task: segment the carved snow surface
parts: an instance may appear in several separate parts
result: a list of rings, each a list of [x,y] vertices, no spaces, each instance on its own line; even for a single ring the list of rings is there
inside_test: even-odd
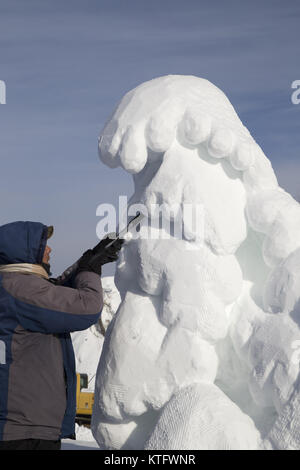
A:
[[[143,204],[150,210],[153,204],[162,204],[175,221],[174,206],[182,208],[189,204],[202,205],[204,212],[203,234],[194,233],[188,222],[184,221],[184,237],[166,237],[163,228],[156,226],[153,232],[161,237],[134,237],[122,247],[115,277],[122,301],[107,331],[97,372],[92,431],[100,446],[109,449],[223,449],[300,448],[299,427],[300,273],[300,205],[279,186],[270,162],[244,126],[224,93],[208,81],[197,77],[173,75],[158,78],[142,84],[125,95],[102,131],[99,140],[99,154],[102,161],[112,168],[120,166],[133,175],[135,190],[129,204]]]

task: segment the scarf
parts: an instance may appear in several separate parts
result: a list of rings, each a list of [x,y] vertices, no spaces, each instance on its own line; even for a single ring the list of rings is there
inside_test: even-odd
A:
[[[0,273],[3,272],[19,272],[25,274],[35,274],[46,279],[49,279],[49,276],[45,269],[40,265],[37,264],[21,263],[20,264],[16,264],[0,265]]]

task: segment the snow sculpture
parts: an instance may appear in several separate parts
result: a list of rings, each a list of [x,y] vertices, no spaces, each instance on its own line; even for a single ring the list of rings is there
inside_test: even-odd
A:
[[[97,373],[95,403],[92,424],[93,435],[103,449],[221,449],[300,448],[299,424],[300,264],[300,205],[279,186],[270,162],[240,120],[226,96],[209,81],[197,77],[176,75],[157,78],[143,84],[126,94],[101,133],[99,152],[102,161],[112,168],[120,166],[133,175],[135,190],[129,204],[142,203],[150,210],[153,203],[163,204],[173,221],[177,214],[171,210],[174,205],[203,204],[205,220],[202,240],[185,225],[184,238],[133,238],[122,249],[114,280],[123,300],[108,329]]]
[[[98,323],[85,330],[73,332],[71,335],[74,349],[76,364],[76,371],[80,373],[86,373],[88,376],[88,386],[91,391],[93,391],[95,386],[95,376],[104,340],[105,332],[115,313],[120,303],[120,296],[115,286],[113,276],[102,277],[103,297],[104,304],[101,316]]]

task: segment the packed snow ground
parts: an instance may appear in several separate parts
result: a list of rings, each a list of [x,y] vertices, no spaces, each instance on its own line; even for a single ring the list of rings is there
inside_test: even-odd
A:
[[[270,162],[243,124],[224,93],[208,81],[197,77],[176,75],[157,78],[143,84],[126,94],[101,133],[99,151],[102,161],[112,168],[120,166],[134,177],[135,191],[128,205],[143,203],[151,216],[153,204],[164,204],[165,213],[175,222],[184,205],[192,204],[204,206],[205,221],[203,234],[194,231],[188,219],[183,220],[184,238],[143,238],[143,230],[122,248],[115,278],[122,302],[106,333],[96,380],[96,392],[92,426],[93,435],[101,447],[109,449],[253,449],[300,449],[300,386],[298,345],[300,338],[300,205],[279,186]],[[156,234],[165,235],[164,230],[152,222],[150,226],[156,225]]]
[[[75,429],[76,436],[76,440],[66,439],[62,440],[61,450],[101,450],[98,445],[93,436],[91,430],[86,427],[76,424]]]

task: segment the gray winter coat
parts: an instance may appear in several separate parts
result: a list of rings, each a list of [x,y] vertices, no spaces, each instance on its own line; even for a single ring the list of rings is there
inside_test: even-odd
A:
[[[76,384],[75,361],[70,332],[86,329],[97,321],[103,307],[102,289],[100,276],[91,272],[81,272],[75,278],[73,287],[57,286],[36,274],[11,273],[0,273],[0,440],[11,440],[32,438],[55,440],[66,437],[74,437],[76,405]],[[18,222],[0,227],[0,264],[19,263],[33,263],[40,264],[43,251],[40,246],[44,239],[46,225],[29,222]]]

